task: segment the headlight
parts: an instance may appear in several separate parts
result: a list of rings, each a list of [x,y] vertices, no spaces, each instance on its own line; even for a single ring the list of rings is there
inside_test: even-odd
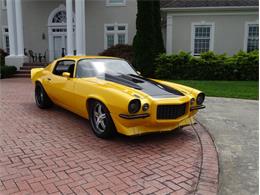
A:
[[[190,101],[190,105],[193,105],[195,103],[195,99],[193,97]]]
[[[132,114],[136,113],[140,110],[141,106],[141,103],[139,99],[134,99],[132,100],[131,100],[128,106],[128,110],[130,114]]]
[[[205,96],[205,94],[203,93],[199,93],[196,100],[197,104],[200,105],[204,102]]]
[[[146,103],[142,106],[142,110],[145,111],[147,111],[149,109],[149,105],[150,104]]]

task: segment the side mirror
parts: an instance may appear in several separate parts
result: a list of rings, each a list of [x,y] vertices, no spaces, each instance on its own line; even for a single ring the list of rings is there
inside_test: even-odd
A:
[[[138,75],[141,75],[141,72],[137,71],[136,71]]]
[[[70,73],[68,72],[64,72],[63,71],[62,76],[66,78],[70,78]]]

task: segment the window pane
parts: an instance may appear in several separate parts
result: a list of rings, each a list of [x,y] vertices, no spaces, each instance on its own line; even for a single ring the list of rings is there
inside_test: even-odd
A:
[[[107,35],[107,47],[109,48],[114,45],[114,35],[113,34],[111,35]]]
[[[125,26],[118,26],[118,28],[119,32],[121,30],[123,31],[127,28]]]
[[[200,53],[209,51],[210,43],[210,39],[195,39],[194,44],[194,54],[200,54]]]
[[[107,26],[107,31],[114,31],[114,26]]]
[[[123,4],[124,2],[124,0],[109,0],[109,3],[114,4],[112,3],[117,4]]]
[[[210,36],[210,26],[199,26],[195,27],[195,37],[197,38],[201,37],[202,38],[206,37],[209,38]]]
[[[200,53],[209,51],[210,47],[210,35],[211,27],[209,26],[195,26],[195,32],[194,49],[194,54],[200,54]]]
[[[258,42],[259,44],[259,40],[257,39],[248,39],[248,44],[247,51],[249,52],[254,50],[258,50],[259,49]]]
[[[247,51],[249,52],[254,50],[258,50],[259,48],[258,44],[259,42],[259,29],[257,24],[255,25],[249,25],[248,30],[248,38]]]
[[[118,44],[126,44],[125,38],[125,34],[118,34]]]
[[[258,26],[254,25],[251,26],[249,26],[249,37],[256,37],[257,36],[258,37],[259,30],[258,32]]]
[[[57,13],[56,14],[53,18],[52,21],[54,23],[66,23],[66,11],[60,11]]]

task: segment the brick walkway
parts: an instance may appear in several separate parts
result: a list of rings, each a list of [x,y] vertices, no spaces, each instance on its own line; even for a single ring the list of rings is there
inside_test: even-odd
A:
[[[29,79],[14,79],[0,80],[1,115],[0,124],[0,194],[106,194],[204,194],[208,195],[217,193],[218,177],[218,163],[217,154],[213,143],[207,131],[200,124],[195,125],[195,129],[189,127],[170,133],[149,135],[137,137],[130,137],[118,136],[110,140],[97,139],[91,132],[88,121],[58,107],[54,107],[48,110],[38,109],[34,103],[33,94],[33,87]]]

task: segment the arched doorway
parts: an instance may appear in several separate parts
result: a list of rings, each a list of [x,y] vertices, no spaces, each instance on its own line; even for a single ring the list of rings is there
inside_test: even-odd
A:
[[[67,53],[67,38],[66,13],[66,9],[64,5],[60,5],[59,7],[53,10],[49,16],[48,21],[48,27],[49,47],[49,59],[50,61],[54,59],[58,58]]]

